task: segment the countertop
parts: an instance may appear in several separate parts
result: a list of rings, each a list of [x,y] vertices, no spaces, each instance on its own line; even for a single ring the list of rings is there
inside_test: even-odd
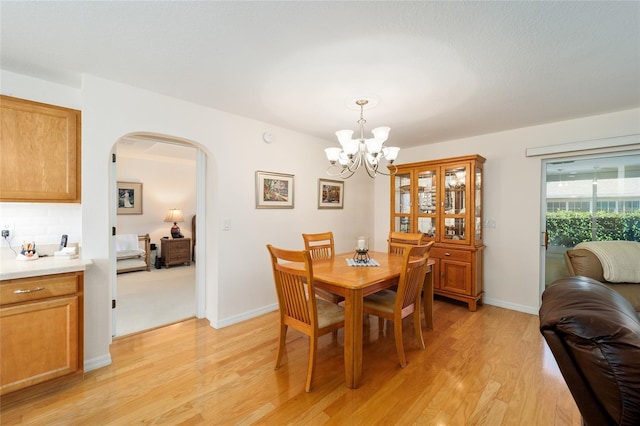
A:
[[[56,274],[71,272],[84,271],[88,265],[93,264],[90,259],[77,258],[75,259],[63,259],[52,256],[49,256],[30,261],[19,261],[14,258],[3,258],[0,263],[0,280],[4,280],[20,278],[25,278],[45,275]]]

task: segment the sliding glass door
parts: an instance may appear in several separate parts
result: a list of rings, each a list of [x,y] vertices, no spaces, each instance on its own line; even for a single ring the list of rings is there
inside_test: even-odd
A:
[[[543,207],[545,220],[543,235],[546,245],[545,268],[545,287],[556,279],[568,274],[564,261],[564,251],[583,241],[616,240],[640,241],[640,152],[623,153],[593,156],[543,160],[545,200]]]

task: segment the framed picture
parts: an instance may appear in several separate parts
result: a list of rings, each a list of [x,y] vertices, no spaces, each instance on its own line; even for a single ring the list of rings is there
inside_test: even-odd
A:
[[[117,203],[117,215],[136,214],[143,214],[142,205],[142,183],[132,182],[117,182],[117,194],[118,198]]]
[[[327,209],[331,208],[338,209],[343,209],[344,193],[344,182],[340,181],[324,179],[318,179],[318,209]]]
[[[256,208],[294,208],[294,175],[261,171],[256,171]]]

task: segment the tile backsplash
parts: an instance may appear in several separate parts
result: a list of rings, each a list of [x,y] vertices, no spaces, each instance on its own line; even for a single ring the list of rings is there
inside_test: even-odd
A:
[[[10,228],[10,236],[8,240],[12,248],[20,247],[23,241],[34,242],[38,245],[59,244],[62,234],[67,234],[69,243],[81,243],[82,223],[82,210],[80,204],[53,203],[0,203],[0,229]],[[7,245],[4,239],[0,239],[0,246],[3,250]]]

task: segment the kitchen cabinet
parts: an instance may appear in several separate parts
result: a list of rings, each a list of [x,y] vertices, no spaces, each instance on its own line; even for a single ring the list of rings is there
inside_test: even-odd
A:
[[[0,165],[0,201],[19,202],[58,202],[79,203],[81,199],[81,112],[76,110],[0,95]]]
[[[70,382],[81,379],[83,375],[83,295],[84,272],[74,272],[4,280],[0,281],[0,395],[9,397],[43,392],[54,387]]]
[[[398,165],[396,174],[391,176],[391,230],[400,232],[423,233],[423,242],[435,241],[429,257],[436,261],[434,267],[434,293],[443,296],[465,302],[471,311],[475,311],[483,296],[483,249],[482,228],[483,168],[485,159],[478,155],[460,157]]]

